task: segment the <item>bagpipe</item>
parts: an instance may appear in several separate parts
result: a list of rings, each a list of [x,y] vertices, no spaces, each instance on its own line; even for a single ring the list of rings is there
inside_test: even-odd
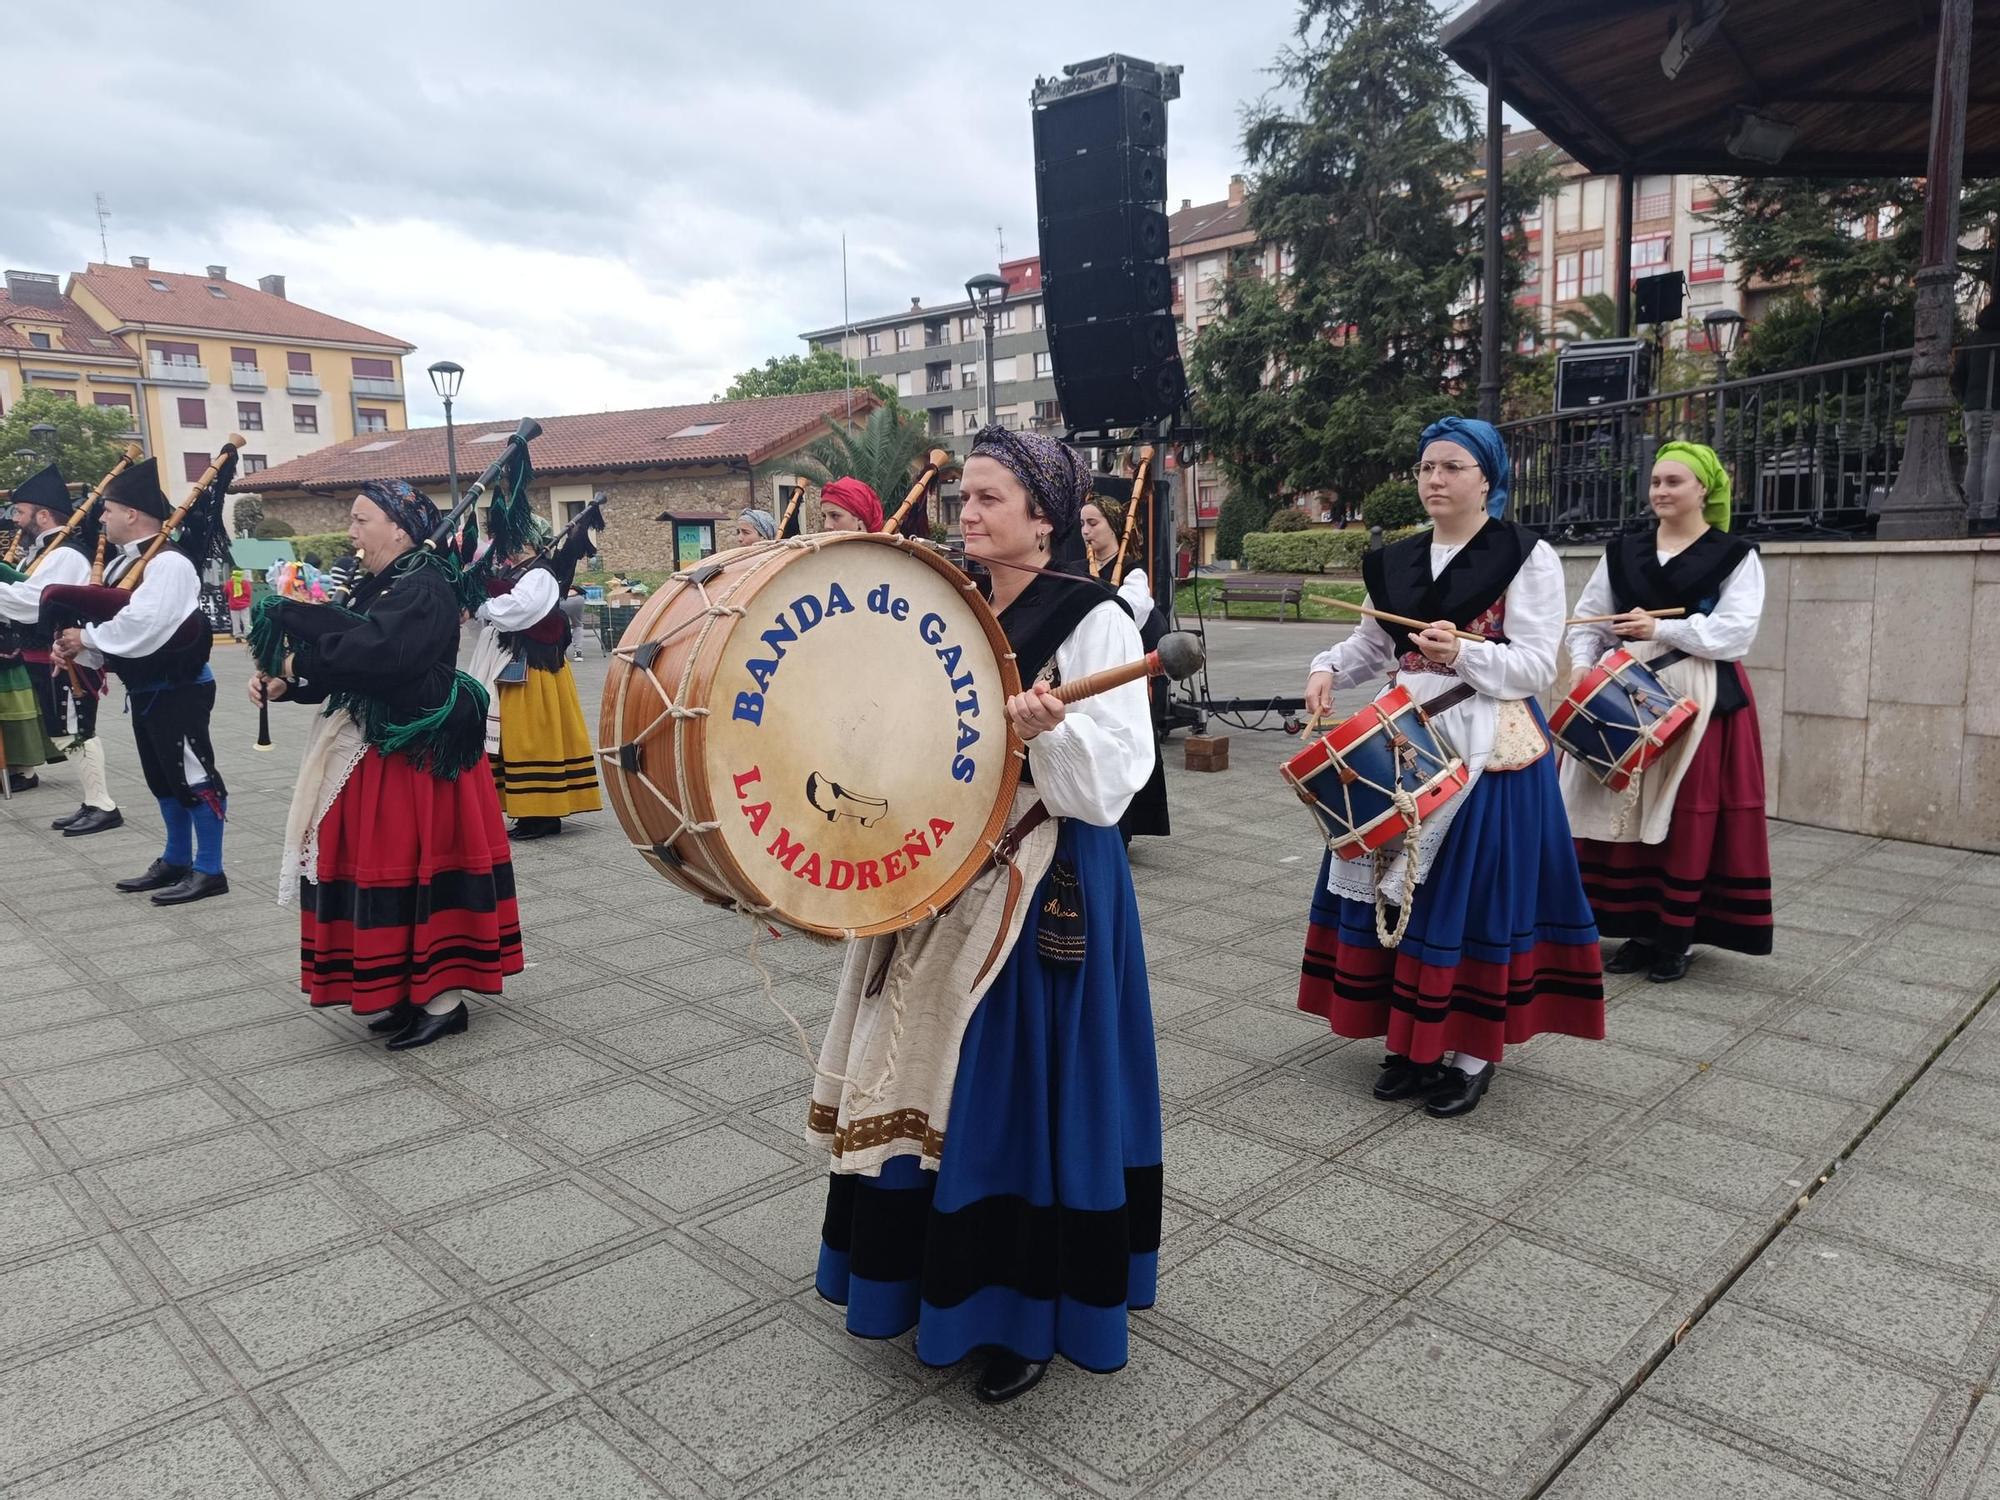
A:
[[[395,567],[440,565],[457,589],[465,579],[459,533],[464,524],[468,547],[475,527],[469,521],[479,501],[506,473],[512,493],[522,493],[531,474],[526,446],[543,431],[540,422],[525,417],[507,439],[503,451],[480,474],[419,546],[396,562]],[[347,606],[364,574],[358,569],[328,604],[307,604],[270,596],[259,604],[251,634],[251,647],[261,673],[277,677],[292,646],[347,628],[357,618]],[[271,750],[268,695],[260,691],[257,751]],[[598,507],[595,500],[585,514]]]
[[[105,491],[111,483],[129,467],[143,458],[143,451],[137,443],[129,443],[120,458],[76,508],[50,543],[26,569],[25,576],[32,577],[60,547],[64,545],[91,521]],[[96,537],[91,576],[92,585],[102,585],[108,539],[99,520],[96,524]]]
[[[81,625],[104,623],[125,609],[151,561],[171,542],[199,569],[208,559],[227,556],[228,538],[223,519],[223,499],[236,470],[240,451],[246,440],[241,434],[232,434],[132,567],[114,584],[55,585],[42,589],[39,600],[41,625],[59,631]],[[185,649],[199,644],[212,631],[205,612],[197,605],[160,650]]]
[[[937,448],[930,451],[926,463],[897,509],[884,523],[881,533],[892,536],[901,533],[907,523],[914,539],[926,541],[930,538],[927,496],[931,488],[944,473],[952,455],[945,449]]]
[[[1131,546],[1139,528],[1142,509],[1147,515],[1146,537],[1150,538],[1153,502],[1153,487],[1151,469],[1155,456],[1155,449],[1149,445],[1141,450],[1124,521],[1120,543],[1109,584],[1115,589],[1122,583]]]

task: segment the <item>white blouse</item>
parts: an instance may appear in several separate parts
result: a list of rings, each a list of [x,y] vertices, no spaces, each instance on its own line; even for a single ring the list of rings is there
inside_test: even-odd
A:
[[[82,646],[98,655],[134,659],[146,657],[160,650],[193,612],[200,608],[200,580],[193,563],[182,553],[167,546],[154,556],[133,593],[130,602],[107,621],[82,627]],[[136,562],[138,555],[151,541],[151,537],[118,548],[118,557],[107,570],[107,582],[117,582]]]
[[[508,593],[491,598],[479,606],[475,617],[502,631],[510,632],[524,630],[544,619],[560,602],[559,586],[554,576],[545,568],[536,567],[526,573]]]
[[[1533,698],[1554,683],[1558,647],[1562,639],[1566,594],[1560,561],[1547,542],[1537,542],[1506,591],[1504,625],[1507,642],[1463,641],[1450,673],[1396,670],[1393,680],[1420,702],[1427,702],[1462,682],[1473,687],[1478,695],[1445,712],[1441,725],[1472,772],[1481,771],[1493,748],[1499,700]],[[1396,646],[1380,622],[1365,617],[1346,640],[1313,658],[1312,672],[1331,671],[1336,687],[1360,687],[1397,661]],[[1431,545],[1431,571],[1435,579],[1460,546]]]
[[[1114,826],[1152,774],[1155,754],[1147,689],[1143,678],[1070,705],[1061,724],[1028,742],[1027,753],[1036,791],[1051,814],[1102,826]],[[1144,654],[1136,625],[1118,604],[1109,600],[1093,608],[1055,652],[1055,660],[1062,682],[1072,682],[1093,672],[1131,662]]]
[[[1143,630],[1155,605],[1146,572],[1136,568],[1127,572],[1117,589],[1117,593],[1131,608],[1133,620],[1136,626]]]
[[[1762,615],[1765,581],[1759,558],[1754,550],[1723,580],[1715,607],[1710,613],[1656,621],[1655,638],[1666,648],[1677,648],[1690,656],[1722,661],[1741,661],[1754,645]],[[1573,626],[1565,639],[1573,672],[1594,664],[1608,651],[1624,644],[1608,623]],[[1601,556],[1579,599],[1576,612],[1580,616],[1611,614],[1621,609],[1611,590],[1606,559]],[[1660,552],[1655,555],[1663,565],[1675,554]]]
[[[15,583],[0,583],[0,618],[16,623],[31,624],[38,620],[41,591],[48,586],[86,584],[89,578],[91,564],[77,548],[64,546],[42,560],[31,577]],[[30,554],[30,561],[39,556],[42,539],[38,539],[36,550]]]

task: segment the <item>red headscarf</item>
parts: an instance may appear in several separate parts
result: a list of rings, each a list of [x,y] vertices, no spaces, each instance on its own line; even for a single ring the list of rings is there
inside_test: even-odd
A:
[[[866,531],[879,532],[885,519],[881,501],[872,487],[856,478],[846,477],[834,481],[824,486],[821,493],[822,505],[836,505],[861,521]]]

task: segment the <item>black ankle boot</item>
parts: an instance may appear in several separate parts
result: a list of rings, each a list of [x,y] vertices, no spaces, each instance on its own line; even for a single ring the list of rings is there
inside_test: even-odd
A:
[[[1475,1109],[1492,1081],[1496,1068],[1490,1064],[1475,1074],[1469,1074],[1456,1066],[1444,1068],[1442,1080],[1425,1105],[1426,1114],[1436,1118],[1453,1118],[1465,1115]]]
[[[1008,1351],[999,1351],[990,1355],[974,1386],[976,1398],[987,1404],[1003,1404],[1027,1393],[1040,1382],[1047,1370],[1047,1361],[1028,1361]]]
[[[1658,956],[1657,950],[1650,944],[1638,939],[1631,939],[1622,944],[1604,965],[1604,972],[1611,974],[1623,974],[1640,972],[1650,968]]]
[[[1390,1053],[1382,1062],[1380,1076],[1372,1090],[1374,1098],[1387,1102],[1423,1096],[1437,1086],[1441,1071],[1439,1063],[1418,1064],[1401,1055]]]

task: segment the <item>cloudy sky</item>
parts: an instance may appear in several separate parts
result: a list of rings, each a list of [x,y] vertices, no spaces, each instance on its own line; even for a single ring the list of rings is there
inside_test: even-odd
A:
[[[8,268],[69,272],[101,256],[93,193],[106,196],[110,258],[149,254],[155,266],[189,272],[219,262],[240,282],[281,271],[295,299],[412,341],[411,420],[441,420],[418,371],[443,356],[465,365],[462,417],[505,417],[706,399],[741,368],[799,348],[798,332],[841,321],[841,235],[846,234],[851,311],[857,318],[951,295],[969,274],[1035,247],[1028,93],[1036,74],[1113,50],[1185,65],[1182,99],[1170,109],[1169,194],[1199,202],[1220,198],[1239,162],[1240,108],[1263,91],[1296,11],[1287,0],[1021,0],[995,6],[742,1],[722,5],[426,0],[304,8],[221,0],[103,0],[66,10],[38,33],[33,67],[10,69],[8,109],[14,120],[64,121],[59,150],[12,150],[0,210],[0,258]]]

